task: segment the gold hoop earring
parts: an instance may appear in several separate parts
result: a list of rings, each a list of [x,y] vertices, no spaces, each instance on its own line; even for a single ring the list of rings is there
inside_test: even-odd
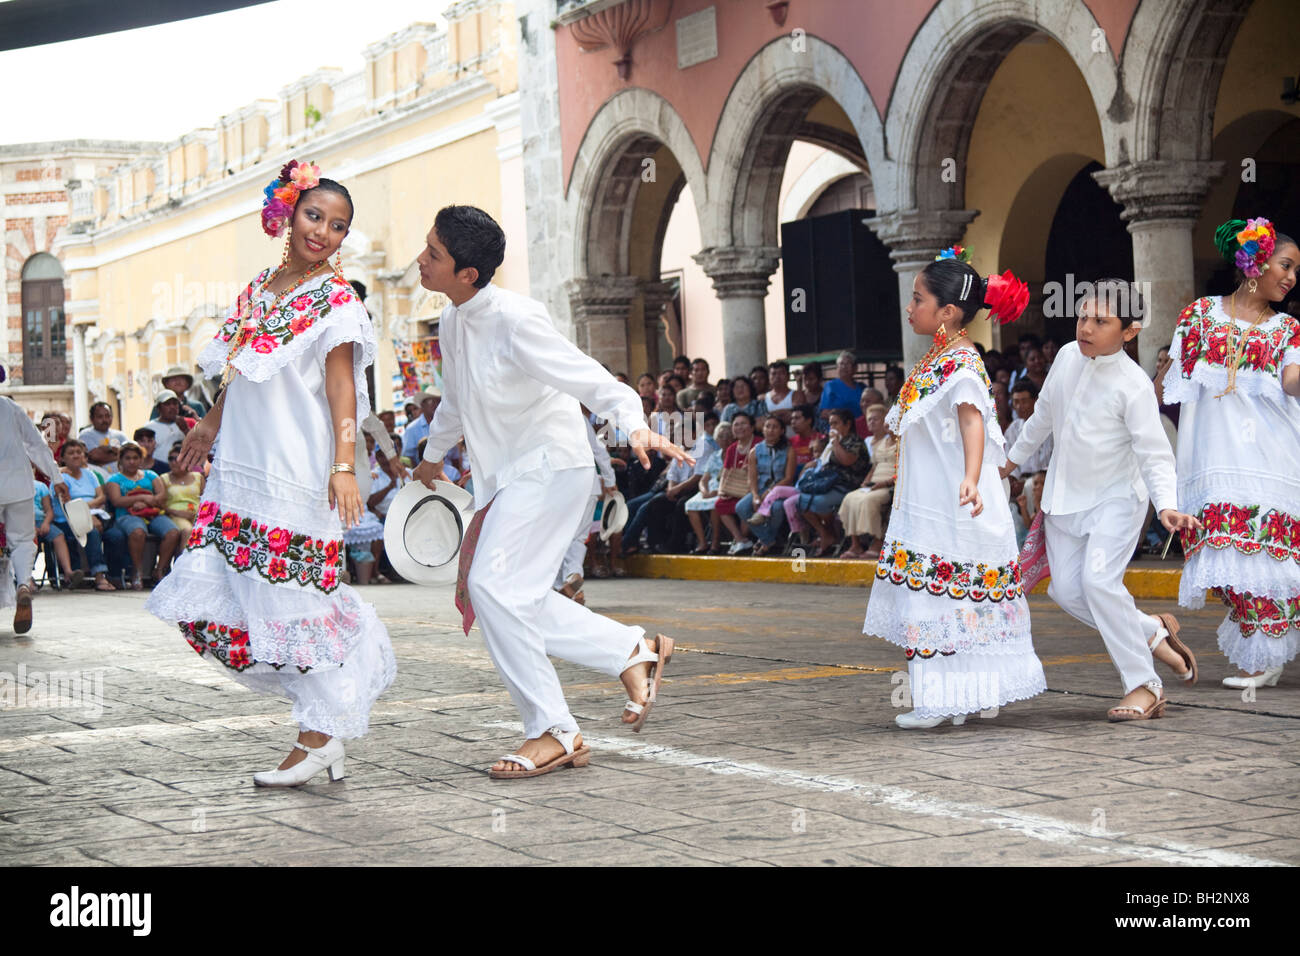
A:
[[[1257,279],[1251,278],[1247,283],[1248,292],[1254,295],[1257,291],[1258,287]]]

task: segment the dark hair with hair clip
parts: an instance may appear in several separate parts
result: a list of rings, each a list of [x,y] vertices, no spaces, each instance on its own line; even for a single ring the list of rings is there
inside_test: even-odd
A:
[[[920,275],[927,289],[937,300],[940,308],[949,305],[955,305],[961,313],[960,325],[966,326],[984,306],[987,283],[970,265],[954,258],[933,260],[922,269]]]

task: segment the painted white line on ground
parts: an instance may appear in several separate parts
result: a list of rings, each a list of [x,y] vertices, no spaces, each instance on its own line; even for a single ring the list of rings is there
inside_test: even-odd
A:
[[[1284,866],[1289,865],[1228,850],[1203,847],[1171,840],[1149,840],[1143,843],[1125,842],[1123,833],[1111,831],[1095,832],[1091,827],[1013,808],[994,808],[939,799],[897,786],[862,783],[846,777],[817,774],[698,754],[668,746],[633,743],[623,739],[583,734],[584,741],[607,753],[723,775],[737,775],[802,790],[843,794],[904,813],[950,818],[1007,830],[1048,843],[1106,855],[1135,856],[1153,863],[1198,866]],[[489,722],[485,726],[523,732],[522,724],[514,722]]]

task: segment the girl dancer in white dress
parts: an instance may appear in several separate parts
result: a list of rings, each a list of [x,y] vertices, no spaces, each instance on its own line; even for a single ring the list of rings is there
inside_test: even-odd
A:
[[[1181,403],[1177,459],[1179,508],[1199,518],[1204,529],[1182,535],[1186,560],[1180,586],[1179,603],[1192,609],[1204,606],[1206,589],[1214,589],[1230,610],[1218,629],[1219,648],[1241,672],[1222,681],[1226,687],[1242,688],[1274,685],[1300,646],[1300,402],[1300,322],[1272,308],[1296,285],[1300,254],[1296,243],[1263,218],[1225,223],[1216,231],[1216,247],[1237,267],[1240,284],[1231,296],[1200,298],[1182,311],[1169,349],[1169,363],[1157,380],[1163,404]]]
[[[1005,456],[987,373],[978,353],[967,337],[965,326],[985,306],[1003,324],[1018,318],[1028,299],[1028,288],[1009,272],[984,280],[973,270],[960,246],[945,251],[917,275],[907,313],[914,332],[934,336],[934,345],[910,373],[886,422],[899,438],[899,473],[886,540],[879,558],[863,630],[901,646],[907,654],[913,711],[896,717],[899,727],[935,727],[949,717],[958,725],[970,714],[1036,695],[1046,689],[1044,672],[1031,643],[1029,610],[1021,586],[1017,543],[1009,507],[998,473]]]
[[[205,375],[225,371],[228,383],[211,412],[184,439],[180,467],[200,467],[220,431],[214,464],[184,555],[151,596],[146,607],[162,619],[177,623],[192,648],[225,666],[236,679],[258,691],[291,697],[299,741],[277,770],[253,775],[260,786],[297,786],[327,767],[331,780],[343,777],[344,739],[365,735],[373,701],[394,680],[395,662],[387,632],[370,606],[338,578],[344,566],[343,528],[361,520],[362,504],[355,476],[357,422],[370,412],[364,371],[376,353],[373,327],[355,292],[328,261],[348,232],[354,210],[346,190],[309,164],[289,163],[268,189],[262,216],[264,231],[275,237],[292,221],[282,265],[259,274],[240,297],[215,338],[198,358]]]

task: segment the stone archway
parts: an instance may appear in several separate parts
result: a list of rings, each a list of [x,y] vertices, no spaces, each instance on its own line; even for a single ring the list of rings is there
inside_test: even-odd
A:
[[[887,161],[881,120],[860,73],[839,50],[819,37],[800,35],[775,39],[759,50],[736,78],[719,119],[709,158],[709,194],[713,201],[701,218],[701,233],[705,247],[695,259],[712,280],[722,306],[723,346],[728,374],[738,374],[767,361],[765,303],[771,277],[779,264],[780,192],[791,144],[798,138],[824,146],[868,171],[880,203],[892,190],[891,164]],[[847,116],[853,134],[809,117],[810,111],[827,97]]]
[[[573,276],[552,300],[559,318],[569,318],[578,346],[616,371],[645,365],[650,342],[656,340],[660,314],[668,297],[659,275],[660,253],[670,214],[684,187],[689,186],[698,218],[708,206],[709,188],[696,148],[681,118],[665,99],[647,90],[632,87],[611,97],[592,119],[573,163],[561,223],[573,222],[574,234],[560,239],[560,251],[569,261],[559,263],[559,274]]]

